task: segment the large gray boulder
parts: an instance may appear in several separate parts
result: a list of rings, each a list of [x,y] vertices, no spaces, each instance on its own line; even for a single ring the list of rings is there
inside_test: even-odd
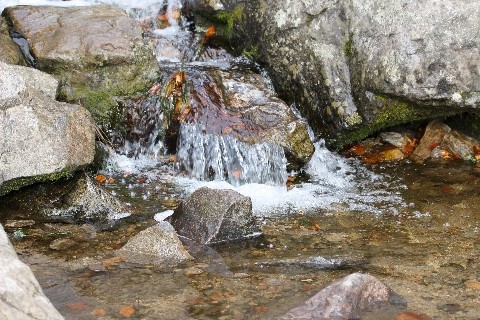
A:
[[[327,319],[358,319],[361,313],[367,311],[375,311],[389,304],[396,305],[405,305],[405,301],[382,282],[374,277],[366,274],[358,273],[354,273],[339,280],[330,285],[319,292],[300,306],[290,310],[280,319],[308,319],[312,320]]]
[[[6,320],[59,320],[63,318],[44,294],[38,282],[29,267],[19,260],[1,224],[0,226],[0,318]]]
[[[94,124],[89,112],[82,106],[58,102],[54,100],[56,94],[58,83],[52,76],[31,68],[10,65],[0,62],[0,127],[0,196],[26,185],[41,181],[52,180],[68,175],[78,169],[91,163],[95,153],[95,131]]]
[[[239,240],[250,237],[260,235],[260,230],[253,219],[251,199],[242,195],[235,191],[231,190],[220,190],[203,187],[194,192],[186,199],[181,204],[174,212],[170,221],[179,235],[190,239],[200,244],[209,244]]]
[[[129,262],[144,264],[151,264],[159,266],[168,267],[175,266],[185,261],[193,259],[190,255],[184,248],[171,224],[165,221],[161,221],[156,225],[148,228],[142,231],[127,242],[127,244],[117,251],[117,255],[126,257]]]
[[[297,102],[317,132],[325,135],[335,133],[336,142],[331,139],[330,143],[343,144],[363,137],[383,128],[424,118],[439,117],[453,113],[459,114],[469,110],[477,110],[480,106],[480,39],[478,28],[480,8],[476,0],[455,1],[451,0],[430,0],[418,2],[387,2],[376,0],[330,0],[326,1],[296,0],[291,1],[253,0],[246,5],[238,4],[225,21],[233,28],[231,40],[239,51],[252,56],[266,66],[281,97],[290,102]],[[239,1],[221,0],[225,8]],[[200,1],[203,6],[209,1]]]
[[[55,75],[61,85],[59,94],[60,98],[70,102],[81,100],[97,121],[104,124],[111,124],[115,117],[116,97],[131,96],[148,88],[157,76],[157,64],[154,54],[154,48],[144,43],[140,24],[132,18],[128,17],[125,11],[115,6],[94,5],[85,7],[20,6],[6,8],[3,13],[15,30],[24,36],[27,40],[37,68]]]
[[[10,36],[9,31],[8,25],[5,19],[0,16],[0,61],[11,64],[26,65],[26,62],[19,47],[13,40]]]

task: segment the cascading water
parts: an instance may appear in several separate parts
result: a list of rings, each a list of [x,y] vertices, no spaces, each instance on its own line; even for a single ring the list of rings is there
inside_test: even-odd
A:
[[[321,140],[315,144],[315,154],[303,170],[310,179],[287,190],[285,184],[288,174],[286,170],[287,161],[282,148],[274,143],[263,143],[249,144],[238,140],[233,134],[209,134],[200,123],[180,122],[177,143],[176,165],[166,168],[165,158],[160,155],[166,152],[161,141],[166,129],[163,124],[166,117],[158,100],[150,97],[141,106],[131,110],[128,116],[134,126],[127,135],[123,146],[111,155],[109,170],[124,172],[148,178],[147,181],[163,180],[168,170],[168,181],[171,181],[172,167],[177,168],[175,183],[188,193],[204,185],[214,188],[233,188],[239,192],[252,198],[254,212],[258,215],[285,214],[302,210],[332,209],[337,206],[351,210],[366,210],[379,213],[395,211],[398,206],[404,205],[401,198],[395,191],[403,186],[388,181],[388,177],[375,175],[353,159],[345,159],[327,150]],[[158,1],[88,0],[89,3],[106,3],[120,5],[132,16],[148,24],[148,32],[157,48],[157,58],[163,71],[162,95],[169,77],[179,70],[185,70],[188,77],[213,69],[225,70],[243,68],[246,60],[231,57],[220,50],[214,51],[203,45],[201,35],[192,34],[188,29],[188,23],[179,14],[183,4],[178,0]],[[163,187],[139,185],[137,191],[135,184],[129,184],[130,196],[148,199]],[[210,96],[211,92],[206,89],[201,99]],[[267,77],[265,82],[268,88],[273,89]],[[178,167],[189,177],[179,175]],[[208,85],[208,76],[200,80]]]
[[[225,180],[234,186],[238,186],[248,183],[258,183],[274,185],[285,185],[287,178],[286,166],[287,162],[282,148],[276,144],[267,142],[251,145],[241,142],[229,135],[223,135],[203,134],[201,126],[194,124],[181,124],[177,147],[177,157],[180,165],[193,177],[200,180]]]

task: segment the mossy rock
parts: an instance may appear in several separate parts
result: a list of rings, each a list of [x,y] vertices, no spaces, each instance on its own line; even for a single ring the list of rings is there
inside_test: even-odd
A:
[[[446,108],[444,109],[423,107],[395,98],[382,95],[373,95],[372,99],[372,103],[376,105],[378,111],[371,120],[358,126],[351,130],[344,131],[327,139],[327,146],[332,149],[339,150],[345,146],[351,144],[358,142],[366,138],[382,131],[388,128],[404,124],[408,124],[425,120],[446,117],[455,114],[455,111]]]

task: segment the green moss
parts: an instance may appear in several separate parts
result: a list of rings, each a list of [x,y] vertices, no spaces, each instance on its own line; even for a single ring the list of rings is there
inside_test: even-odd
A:
[[[221,23],[225,25],[226,27],[226,34],[228,39],[231,39],[232,37],[235,24],[236,21],[240,21],[242,17],[243,13],[244,6],[243,4],[241,5],[237,5],[234,10],[230,11],[223,11],[219,12],[214,15],[213,20]]]
[[[345,146],[362,140],[387,128],[403,124],[450,115],[454,112],[445,110],[421,108],[421,107],[404,101],[380,95],[376,95],[374,100],[379,106],[380,111],[369,123],[361,125],[355,129],[345,132],[340,133],[333,138],[327,141],[328,147],[338,150]]]
[[[248,50],[246,49],[243,50],[242,55],[243,55],[249,58],[254,61],[257,60],[257,59],[259,55],[259,50],[258,45],[256,45],[252,47]]]
[[[353,54],[355,50],[353,39],[353,37],[350,33],[348,41],[345,43],[344,48],[344,53],[346,57],[351,57]]]
[[[4,183],[0,187],[0,197],[12,191],[18,190],[23,187],[37,183],[49,181],[54,181],[62,178],[71,176],[73,172],[73,168],[66,168],[61,171],[48,174],[30,177],[24,177],[10,180]]]

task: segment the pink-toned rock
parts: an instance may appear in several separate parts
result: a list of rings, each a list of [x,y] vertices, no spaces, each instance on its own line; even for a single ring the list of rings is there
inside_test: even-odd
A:
[[[390,304],[405,304],[402,298],[395,293],[381,281],[370,275],[359,273],[354,273],[343,278],[325,288],[308,300],[302,305],[287,312],[282,319],[347,319],[356,319],[361,312],[376,310],[381,307]]]
[[[414,162],[418,163],[422,163],[431,156],[432,150],[442,142],[446,134],[451,131],[450,127],[440,122],[436,121],[432,121],[426,127],[424,135],[410,157]]]

